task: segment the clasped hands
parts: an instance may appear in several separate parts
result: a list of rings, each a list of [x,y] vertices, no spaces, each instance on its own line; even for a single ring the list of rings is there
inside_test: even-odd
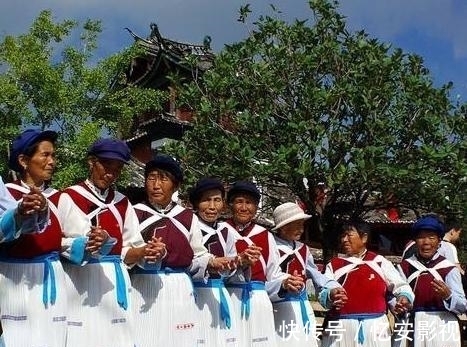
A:
[[[298,271],[294,271],[293,275],[290,275],[282,281],[282,289],[292,293],[297,293],[304,289],[305,287],[305,283],[302,277],[302,276],[299,275]]]
[[[30,191],[22,196],[22,201],[18,205],[18,209],[17,207],[18,214],[23,216],[27,215],[31,215],[38,212],[45,211],[47,207],[47,201],[41,191],[37,187],[31,186]]]
[[[154,234],[150,240],[149,240],[144,248],[144,254],[143,256],[146,262],[150,263],[154,263],[160,260],[166,256],[167,252],[166,245],[163,241],[162,237],[156,237]]]
[[[109,235],[107,231],[103,229],[99,226],[91,226],[91,229],[87,234],[88,239],[86,245],[86,251],[87,251],[92,255],[96,255],[105,243],[109,237]]]
[[[219,273],[233,270],[240,266],[245,268],[254,264],[261,256],[261,252],[262,248],[253,244],[248,246],[244,251],[240,253],[235,257],[212,257],[209,261],[208,266],[208,270],[213,273]]]
[[[248,246],[245,250],[237,255],[237,262],[239,266],[243,267],[247,267],[252,265],[257,261],[259,260],[262,254],[262,252],[261,254],[262,248],[253,244]]]
[[[347,294],[344,288],[342,287],[337,287],[330,290],[329,297],[331,301],[333,307],[337,310],[339,310],[347,303],[348,299]]]

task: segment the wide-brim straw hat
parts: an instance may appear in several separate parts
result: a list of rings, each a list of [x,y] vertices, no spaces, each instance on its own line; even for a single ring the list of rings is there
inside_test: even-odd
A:
[[[300,206],[295,203],[289,202],[277,206],[273,212],[273,217],[275,225],[271,230],[275,231],[285,225],[294,221],[301,220],[307,220],[313,216],[306,214]]]

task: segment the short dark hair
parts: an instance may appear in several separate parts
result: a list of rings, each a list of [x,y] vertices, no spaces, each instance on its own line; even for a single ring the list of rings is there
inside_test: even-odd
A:
[[[462,229],[462,223],[459,222],[458,219],[453,216],[448,216],[445,221],[445,227],[446,233],[453,229],[457,230]]]
[[[339,235],[341,235],[346,232],[350,230],[355,229],[358,233],[362,237],[365,233],[369,238],[371,234],[371,228],[369,224],[363,220],[361,219],[349,219],[351,220],[343,221],[341,229]]]

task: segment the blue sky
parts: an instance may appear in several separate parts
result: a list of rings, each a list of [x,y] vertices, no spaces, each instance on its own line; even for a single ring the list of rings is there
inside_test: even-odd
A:
[[[131,43],[132,39],[123,28],[128,27],[141,36],[146,37],[149,32],[149,23],[154,22],[158,25],[163,36],[184,42],[201,43],[205,35],[211,35],[213,50],[219,50],[226,44],[240,40],[247,35],[248,28],[236,21],[239,7],[249,2],[254,13],[269,13],[269,4],[272,3],[281,10],[284,19],[304,19],[311,16],[307,0],[251,0],[247,1],[229,0],[132,0],[39,0],[31,1],[21,0],[9,1],[5,0],[0,2],[0,36],[24,34],[42,9],[51,9],[56,20],[73,19],[82,21],[86,18],[102,20],[104,30],[99,40],[100,48],[97,54],[103,57],[120,50]],[[467,103],[467,26],[463,24],[467,16],[467,0],[341,0],[339,12],[346,16],[348,27],[351,31],[363,29],[371,36],[400,48],[409,53],[422,55],[437,87],[451,80],[455,87],[452,97]]]

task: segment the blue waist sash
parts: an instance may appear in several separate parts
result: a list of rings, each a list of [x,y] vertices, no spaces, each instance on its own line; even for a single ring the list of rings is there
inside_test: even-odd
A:
[[[220,315],[221,319],[225,322],[227,328],[231,329],[231,317],[229,307],[223,290],[225,287],[224,283],[222,279],[210,279],[206,282],[193,282],[195,288],[208,288],[217,289],[219,293],[220,303]]]
[[[5,258],[1,257],[0,261],[7,263],[44,263],[43,278],[43,289],[42,300],[45,307],[47,307],[49,303],[52,305],[56,303],[56,281],[54,269],[52,263],[59,260],[59,256],[58,252],[53,252],[47,254],[27,259],[28,258]],[[49,286],[50,288],[50,294],[49,291]]]
[[[232,283],[226,284],[226,287],[231,288],[242,288],[241,301],[241,317],[249,318],[250,312],[250,305],[251,307],[250,300],[251,292],[254,290],[261,290],[265,291],[265,286],[264,282],[258,281],[249,281],[251,282],[239,283]]]
[[[306,290],[303,290],[298,293],[294,294],[288,292],[285,298],[276,302],[285,302],[298,301],[300,305],[301,316],[303,324],[304,327],[308,327],[309,329],[311,323],[309,319],[308,312],[307,312],[305,303],[308,301],[308,296]],[[305,330],[310,331],[310,329]]]
[[[91,258],[88,263],[95,263],[110,262],[114,264],[115,273],[116,291],[116,296],[117,302],[125,311],[128,307],[128,302],[126,286],[122,268],[122,260],[120,255],[105,255],[98,258]]]
[[[358,320],[359,329],[358,332],[358,343],[363,345],[364,341],[364,335],[362,321],[368,319],[372,319],[380,317],[386,314],[384,313],[364,313],[360,314],[347,314],[339,315],[338,319],[354,319]]]

